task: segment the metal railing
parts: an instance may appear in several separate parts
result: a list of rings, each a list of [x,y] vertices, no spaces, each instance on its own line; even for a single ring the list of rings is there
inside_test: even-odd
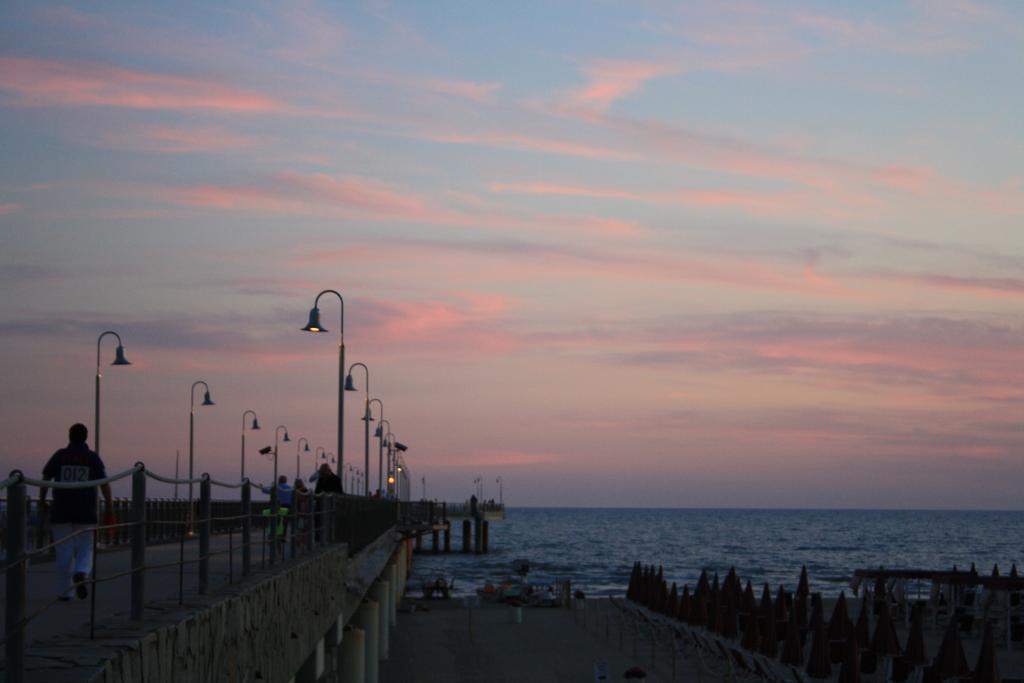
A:
[[[252,503],[252,488],[261,488],[246,479],[234,484],[216,481],[205,474],[195,480],[167,478],[147,470],[143,463],[104,479],[79,482],[33,480],[16,470],[0,484],[0,491],[7,490],[3,544],[5,553],[6,605],[4,640],[7,682],[24,682],[26,627],[60,600],[63,592],[57,591],[32,614],[26,614],[28,568],[52,556],[58,545],[78,536],[92,534],[93,570],[84,581],[90,596],[90,638],[95,635],[97,586],[130,576],[130,615],[132,620],[142,620],[146,604],[146,571],[178,567],[178,604],[185,600],[185,565],[196,565],[195,593],[201,595],[210,591],[210,559],[227,555],[228,585],[236,580],[236,553],[240,554],[239,578],[249,576],[253,569],[253,547],[260,547],[260,568],[273,567],[288,554],[292,559],[328,544],[347,543],[350,557],[396,526],[400,516],[416,513],[395,502],[325,493],[291,491],[293,505],[280,506],[277,487],[269,489],[270,502]],[[28,486],[61,490],[93,488],[131,477],[131,498],[112,500],[105,523],[88,527],[54,542],[46,522],[46,507],[29,500]],[[199,483],[198,501],[146,498],[147,479],[173,484]],[[98,577],[95,551],[104,548],[127,548],[130,553],[130,569]],[[177,542],[179,546],[177,561],[147,564],[147,547]],[[212,500],[213,486],[239,490],[239,500]],[[211,550],[211,540],[227,536],[227,546]],[[185,559],[185,545],[198,543],[196,556]],[[35,521],[34,534],[28,535],[30,519]],[[253,538],[254,527],[258,533],[258,541]]]

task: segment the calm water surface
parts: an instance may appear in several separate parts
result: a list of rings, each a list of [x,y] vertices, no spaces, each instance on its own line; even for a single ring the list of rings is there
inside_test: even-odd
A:
[[[510,508],[506,521],[491,523],[489,555],[416,555],[413,580],[441,575],[456,578],[456,595],[471,592],[489,580],[498,582],[511,574],[512,560],[525,557],[532,563],[531,579],[565,577],[591,595],[624,593],[633,561],[663,564],[668,580],[693,584],[703,568],[725,574],[733,564],[744,580],[794,587],[802,564],[807,566],[812,589],[832,596],[848,586],[853,569],[879,566],[936,569],[970,566],[973,561],[986,574],[996,562],[1004,574],[1014,562],[1024,571],[1024,512],[939,511],[635,509]],[[461,520],[453,523],[452,548],[461,550]],[[430,536],[426,536],[423,548],[430,549]]]

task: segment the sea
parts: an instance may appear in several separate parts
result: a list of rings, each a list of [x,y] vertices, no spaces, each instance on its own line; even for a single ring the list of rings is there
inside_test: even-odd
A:
[[[757,589],[766,584],[794,589],[803,565],[807,568],[811,589],[829,597],[849,588],[854,570],[864,568],[967,569],[974,563],[980,573],[990,574],[995,564],[1005,576],[1014,563],[1024,573],[1024,512],[1012,511],[705,509],[542,508],[508,508],[506,520],[490,522],[488,555],[461,554],[461,520],[452,521],[451,554],[432,554],[429,534],[423,538],[423,551],[414,557],[412,581],[454,580],[454,595],[469,595],[489,582],[497,584],[513,576],[512,563],[519,558],[530,561],[530,583],[547,583],[566,579],[589,596],[624,595],[634,561],[663,566],[667,581],[693,586],[703,569],[724,576],[733,565],[744,582],[749,579]]]

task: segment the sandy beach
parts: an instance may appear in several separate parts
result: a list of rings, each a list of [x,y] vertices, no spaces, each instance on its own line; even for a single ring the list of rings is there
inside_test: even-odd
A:
[[[413,613],[400,613],[390,644],[391,659],[380,666],[380,683],[453,683],[498,682],[564,683],[595,680],[595,662],[607,662],[609,681],[621,680],[626,669],[637,664],[649,672],[646,681],[670,681],[672,667],[667,648],[662,644],[654,650],[655,670],[651,668],[651,640],[642,632],[635,637],[628,625],[620,622],[605,600],[588,600],[586,608],[581,610],[558,608],[522,608],[522,624],[511,620],[512,608],[502,605],[485,604],[469,613],[460,600],[416,603],[429,611],[418,609]],[[676,680],[693,679],[678,659]]]

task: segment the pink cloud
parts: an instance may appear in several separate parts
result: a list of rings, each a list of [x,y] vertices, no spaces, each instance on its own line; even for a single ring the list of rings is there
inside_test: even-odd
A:
[[[636,155],[627,151],[561,139],[508,132],[471,134],[467,133],[426,133],[419,136],[425,139],[451,144],[472,145],[479,145],[503,149],[526,150],[584,158],[622,160],[637,159]]]
[[[675,64],[644,61],[610,60],[596,60],[584,66],[582,70],[588,80],[586,84],[568,93],[564,101],[564,106],[568,109],[601,112],[605,111],[615,102],[638,90],[644,83],[650,80],[678,73],[681,69]]]
[[[486,102],[491,100],[494,93],[502,87],[497,83],[484,83],[469,81],[463,81],[436,79],[429,79],[422,82],[422,86],[429,90],[440,93],[460,97],[478,102]]]
[[[98,142],[103,145],[128,150],[163,153],[195,153],[225,151],[254,145],[260,142],[257,138],[241,135],[219,126],[185,128],[164,126],[149,126],[136,130],[111,132],[101,136]]]
[[[493,192],[506,193],[570,196],[632,201],[655,204],[713,207],[734,207],[758,214],[774,213],[793,207],[798,202],[792,194],[745,193],[726,189],[685,189],[669,192],[639,192],[609,187],[594,187],[537,182],[527,183],[494,183],[490,187]]]
[[[83,64],[15,57],[0,57],[0,89],[13,93],[17,104],[24,106],[59,106],[68,107],[99,106],[162,110],[211,110],[238,113],[248,113],[280,111],[283,106],[267,96],[213,81],[97,64]]]
[[[0,203],[0,215],[8,215],[13,213],[21,209],[21,207],[19,204],[7,202],[8,203]]]

